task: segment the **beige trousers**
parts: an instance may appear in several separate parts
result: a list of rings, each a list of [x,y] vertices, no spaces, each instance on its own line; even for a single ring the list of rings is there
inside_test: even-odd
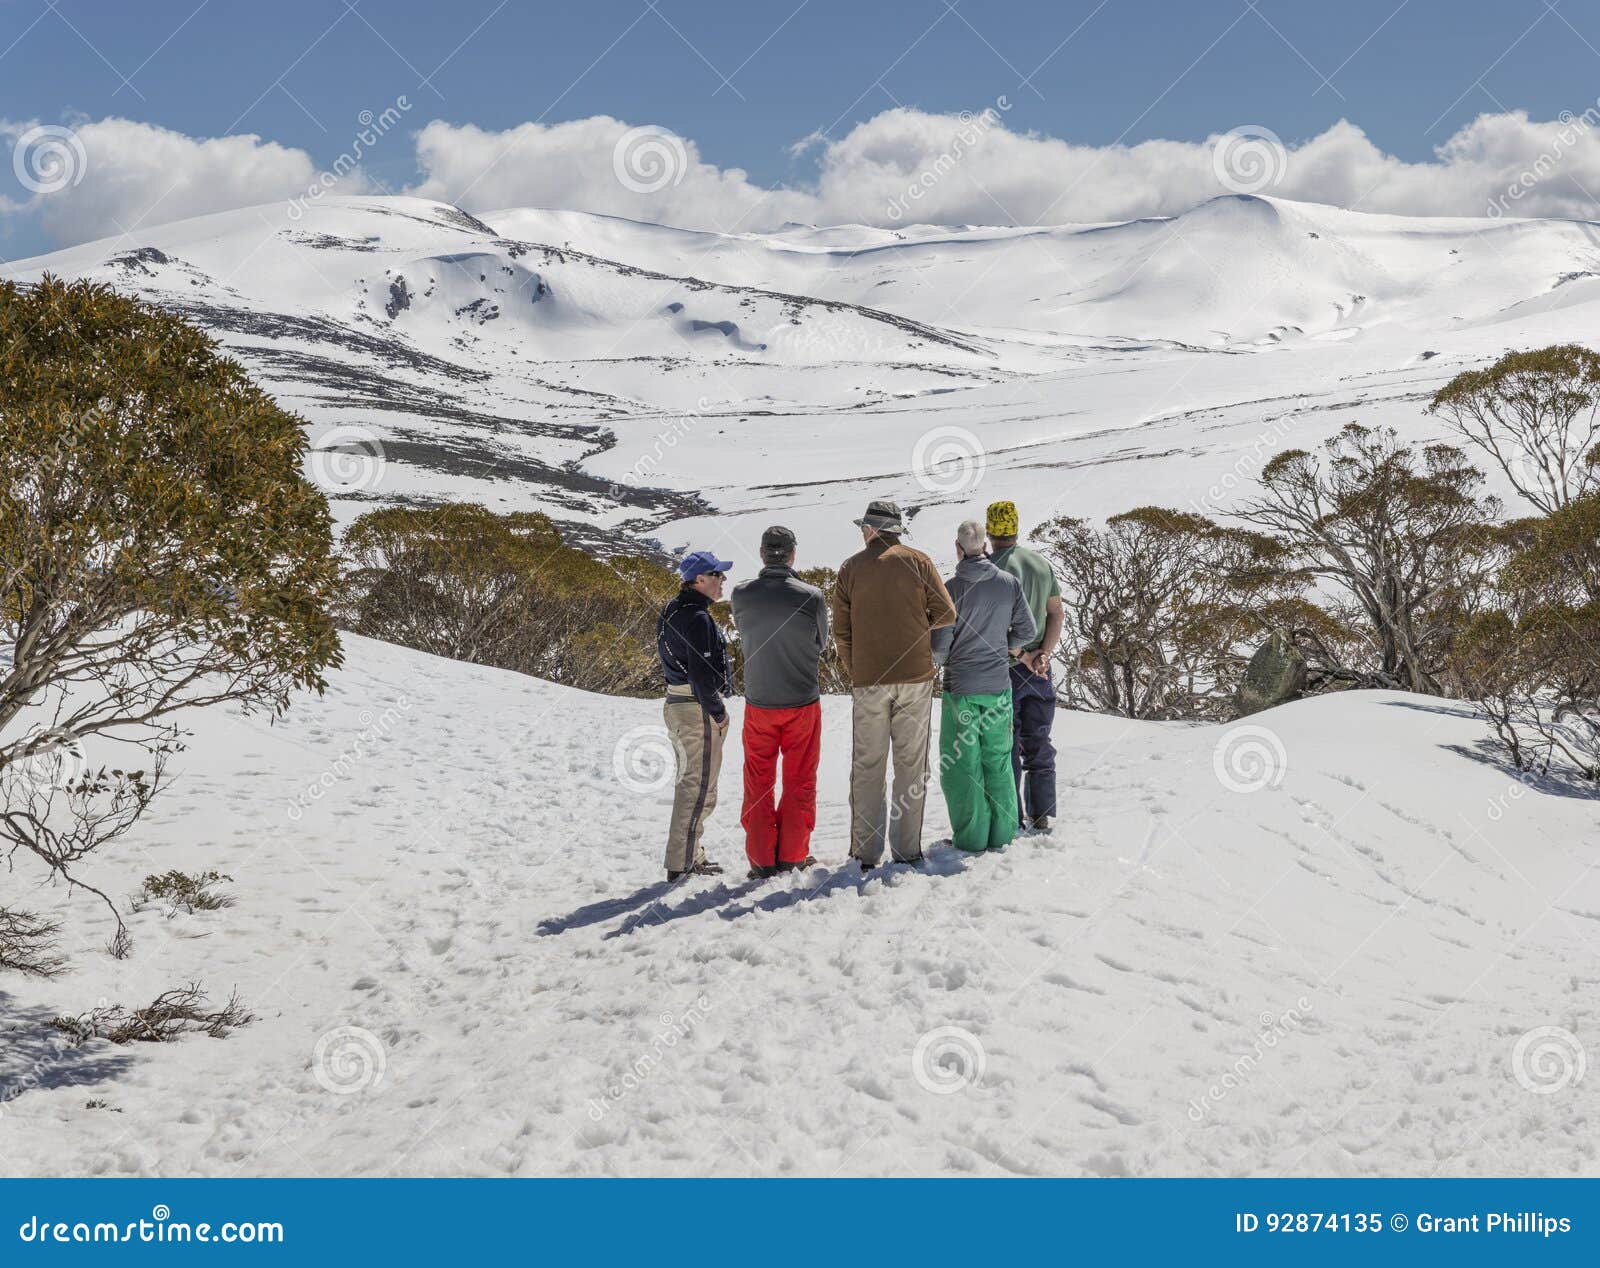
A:
[[[718,729],[701,708],[689,688],[669,687],[664,709],[665,724],[676,751],[677,765],[675,793],[665,858],[666,870],[674,872],[687,871],[705,859],[701,841],[704,823],[715,808],[725,732]]]
[[[897,862],[920,859],[934,681],[866,686],[853,689],[851,804],[851,856],[873,867],[881,860],[886,842]],[[892,751],[894,795],[886,804],[885,789]]]

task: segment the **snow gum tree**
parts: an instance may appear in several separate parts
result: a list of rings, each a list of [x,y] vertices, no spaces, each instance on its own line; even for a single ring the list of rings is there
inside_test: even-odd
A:
[[[1600,357],[1586,347],[1568,344],[1531,351],[1509,352],[1485,369],[1466,371],[1456,376],[1434,395],[1429,410],[1445,419],[1463,439],[1489,457],[1523,498],[1547,515],[1600,486]]]
[[[1110,518],[1102,531],[1082,519],[1062,517],[1040,526],[1032,535],[1061,578],[1067,618],[1059,659],[1067,698],[1071,703],[1135,718],[1224,717],[1253,643],[1277,627],[1323,624],[1320,613],[1300,597],[1307,584],[1282,566],[1286,548],[1267,536],[1221,525],[1194,513],[1144,506]]]
[[[1512,523],[1501,530],[1510,555],[1498,578],[1496,603],[1475,616],[1467,627],[1456,659],[1468,692],[1485,711],[1507,756],[1518,769],[1544,775],[1554,763],[1570,768],[1586,781],[1600,781],[1600,494],[1600,489],[1574,498],[1549,516]]]
[[[177,316],[95,284],[46,278],[34,287],[0,284],[0,850],[12,868],[31,861],[51,878],[101,895],[75,871],[82,858],[126,833],[147,806],[178,736],[176,710],[227,702],[281,713],[297,690],[324,688],[323,671],[338,660],[339,644],[328,610],[338,581],[328,505],[302,472],[305,441],[300,420],[278,407],[208,336]],[[0,968],[40,972],[53,968],[53,923],[0,903]],[[89,764],[98,740],[124,742],[129,757],[114,768]],[[124,951],[127,937],[119,915],[112,949]]]
[[[1482,494],[1483,476],[1456,447],[1435,444],[1418,452],[1401,443],[1391,429],[1371,429],[1352,422],[1325,443],[1321,454],[1295,449],[1277,454],[1261,472],[1262,494],[1241,509],[1241,518],[1275,537],[1287,549],[1291,569],[1344,595],[1369,646],[1370,665],[1355,676],[1365,684],[1443,695],[1441,676],[1464,610],[1470,609],[1492,566],[1493,524],[1499,513],[1498,501]]]

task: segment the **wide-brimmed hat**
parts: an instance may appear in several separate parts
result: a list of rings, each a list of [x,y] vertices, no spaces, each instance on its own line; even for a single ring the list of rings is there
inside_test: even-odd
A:
[[[859,527],[869,527],[881,531],[899,534],[906,532],[902,512],[895,502],[883,500],[875,500],[870,503],[864,516],[853,521]]]

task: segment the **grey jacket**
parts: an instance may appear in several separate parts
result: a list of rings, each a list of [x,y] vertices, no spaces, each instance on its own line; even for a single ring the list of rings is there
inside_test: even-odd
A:
[[[963,559],[946,585],[956,607],[957,619],[954,626],[932,631],[934,659],[943,666],[943,690],[952,695],[987,694],[1010,691],[1010,652],[1020,650],[1036,637],[1036,625],[1019,580],[996,567],[988,558],[980,556]]]
[[[819,661],[828,636],[828,614],[822,591],[798,579],[787,566],[767,566],[754,578],[734,587],[731,597],[732,614],[743,652],[746,703],[761,708],[797,708],[819,700]]]

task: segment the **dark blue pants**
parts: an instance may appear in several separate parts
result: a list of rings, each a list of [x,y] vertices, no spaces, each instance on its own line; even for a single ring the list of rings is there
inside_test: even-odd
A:
[[[1012,759],[1013,771],[1019,785],[1018,807],[1020,820],[1024,826],[1040,816],[1055,817],[1057,812],[1055,759],[1056,752],[1050,737],[1056,704],[1052,677],[1033,674],[1020,664],[1013,663],[1010,669],[1013,701],[1013,721],[1014,739]]]

